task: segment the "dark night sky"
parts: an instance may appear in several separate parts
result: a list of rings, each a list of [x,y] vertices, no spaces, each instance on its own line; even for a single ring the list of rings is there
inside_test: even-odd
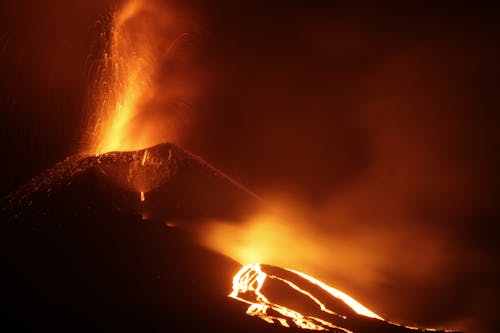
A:
[[[422,276],[403,273],[401,264],[394,272],[384,264],[375,270],[385,278],[378,291],[371,294],[386,298],[374,303],[395,317],[426,324],[445,323],[487,331],[496,319],[494,300],[500,293],[498,268],[500,203],[499,118],[499,14],[493,6],[452,1],[424,4],[417,2],[391,3],[288,1],[186,1],[171,6],[196,21],[196,47],[188,61],[201,92],[187,102],[191,108],[188,121],[183,125],[179,142],[264,197],[286,196],[301,202],[306,215],[317,214],[317,229],[331,234],[340,224],[346,234],[363,227],[406,231],[414,235],[412,244],[388,241],[390,252],[407,246],[422,254],[407,257],[417,268],[430,254],[418,248],[428,232],[436,233],[435,242],[447,253],[441,269],[429,268]],[[0,100],[3,194],[80,148],[92,65],[98,57],[97,37],[103,25],[99,22],[116,3],[114,1],[3,1],[0,5]],[[160,72],[156,78],[158,87],[175,85],[176,76],[165,81]],[[341,215],[346,219],[336,224],[330,221]],[[393,309],[386,301],[395,298]]]

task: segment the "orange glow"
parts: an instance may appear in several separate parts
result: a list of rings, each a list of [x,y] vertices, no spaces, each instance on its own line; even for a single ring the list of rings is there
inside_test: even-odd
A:
[[[327,237],[319,233],[309,224],[300,221],[302,217],[298,216],[289,217],[279,212],[262,212],[252,217],[244,223],[236,223],[229,221],[210,221],[202,231],[202,236],[206,246],[224,254],[242,263],[261,262],[283,267],[288,267],[310,272],[318,276],[325,277],[335,276],[354,284],[378,283],[378,277],[371,268],[387,258],[378,255],[377,251],[367,251],[373,246],[378,246],[376,239],[364,239],[358,236],[340,237],[331,236]],[[344,283],[343,287],[348,287]]]
[[[172,228],[176,226],[177,225],[173,222],[171,221],[167,221],[163,223],[165,224],[164,225],[167,227]]]
[[[140,194],[140,201],[143,202],[145,201],[145,196],[143,191],[141,191]]]

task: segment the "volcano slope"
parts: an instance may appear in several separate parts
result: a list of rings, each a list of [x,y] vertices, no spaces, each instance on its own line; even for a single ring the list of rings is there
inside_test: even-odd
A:
[[[1,317],[4,327],[14,327],[13,331],[49,330],[53,332],[68,332],[108,331],[137,332],[193,331],[202,332],[305,332],[289,320],[286,328],[277,321],[272,325],[254,316],[246,316],[248,304],[229,296],[232,278],[242,265],[224,256],[201,247],[195,235],[187,231],[203,219],[243,220],[263,204],[256,196],[196,156],[173,144],[162,144],[148,149],[132,152],[114,152],[96,156],[73,156],[59,163],[5,198],[1,202],[0,245],[2,268],[0,280],[3,308]],[[349,315],[349,332],[407,332],[412,330],[375,319],[362,316],[351,311]],[[288,285],[275,286],[282,295],[293,295],[296,291]],[[277,276],[288,279],[286,269],[269,268]],[[347,332],[331,328],[325,326],[326,331]],[[345,309],[335,298],[332,303]]]

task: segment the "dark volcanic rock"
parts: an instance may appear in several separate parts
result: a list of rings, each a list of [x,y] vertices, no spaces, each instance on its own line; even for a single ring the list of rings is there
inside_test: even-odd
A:
[[[147,149],[130,152],[113,152],[95,156],[72,156],[36,177],[3,200],[1,206],[4,219],[23,221],[54,215],[75,216],[91,216],[107,209],[112,209],[129,214],[140,214],[146,219],[162,221],[172,220],[181,221],[199,220],[205,218],[239,220],[254,211],[256,207],[262,204],[256,196],[218,170],[212,167],[200,158],[173,144],[161,144]],[[140,192],[144,192],[145,200],[140,201]]]
[[[3,310],[1,317],[5,327],[13,326],[15,331],[103,331],[150,332],[155,331],[252,332],[269,327],[254,318],[249,322],[241,305],[228,300],[232,276],[239,268],[239,264],[226,257],[200,247],[194,237],[182,229],[169,227],[163,222],[174,220],[180,223],[191,223],[204,218],[242,218],[260,203],[256,197],[199,158],[174,145],[164,144],[140,151],[110,153],[98,156],[76,156],[66,159],[37,177],[3,200],[0,227],[0,250],[2,262],[1,287]],[[146,200],[141,202],[139,192],[145,191]]]

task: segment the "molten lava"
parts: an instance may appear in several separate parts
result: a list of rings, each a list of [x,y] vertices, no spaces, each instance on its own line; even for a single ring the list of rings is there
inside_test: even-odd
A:
[[[240,301],[250,304],[246,314],[253,316],[257,316],[270,323],[279,322],[282,326],[290,327],[290,321],[294,323],[297,327],[314,330],[323,330],[334,329],[343,332],[353,332],[338,325],[339,319],[347,319],[345,313],[338,313],[328,308],[326,304],[309,292],[293,282],[282,277],[264,271],[260,264],[244,265],[239,272],[233,277],[233,289],[229,296]],[[312,301],[324,314],[323,316],[316,311],[315,315],[301,313],[291,308],[274,302],[267,297],[263,290],[265,281],[284,283],[299,293],[307,299]],[[358,314],[373,318],[382,319],[381,317],[369,310],[349,296],[305,274],[296,271],[285,269],[287,271],[295,274],[309,281],[334,297],[342,301]]]
[[[304,329],[343,333],[366,332],[424,332],[437,331],[433,329],[424,330],[416,328],[397,325],[386,321],[381,317],[365,307],[348,295],[312,277],[298,271],[267,265],[252,264],[243,266],[233,278],[232,292],[229,297],[248,304],[247,315],[256,316],[269,323],[278,323],[286,327],[296,327]]]

